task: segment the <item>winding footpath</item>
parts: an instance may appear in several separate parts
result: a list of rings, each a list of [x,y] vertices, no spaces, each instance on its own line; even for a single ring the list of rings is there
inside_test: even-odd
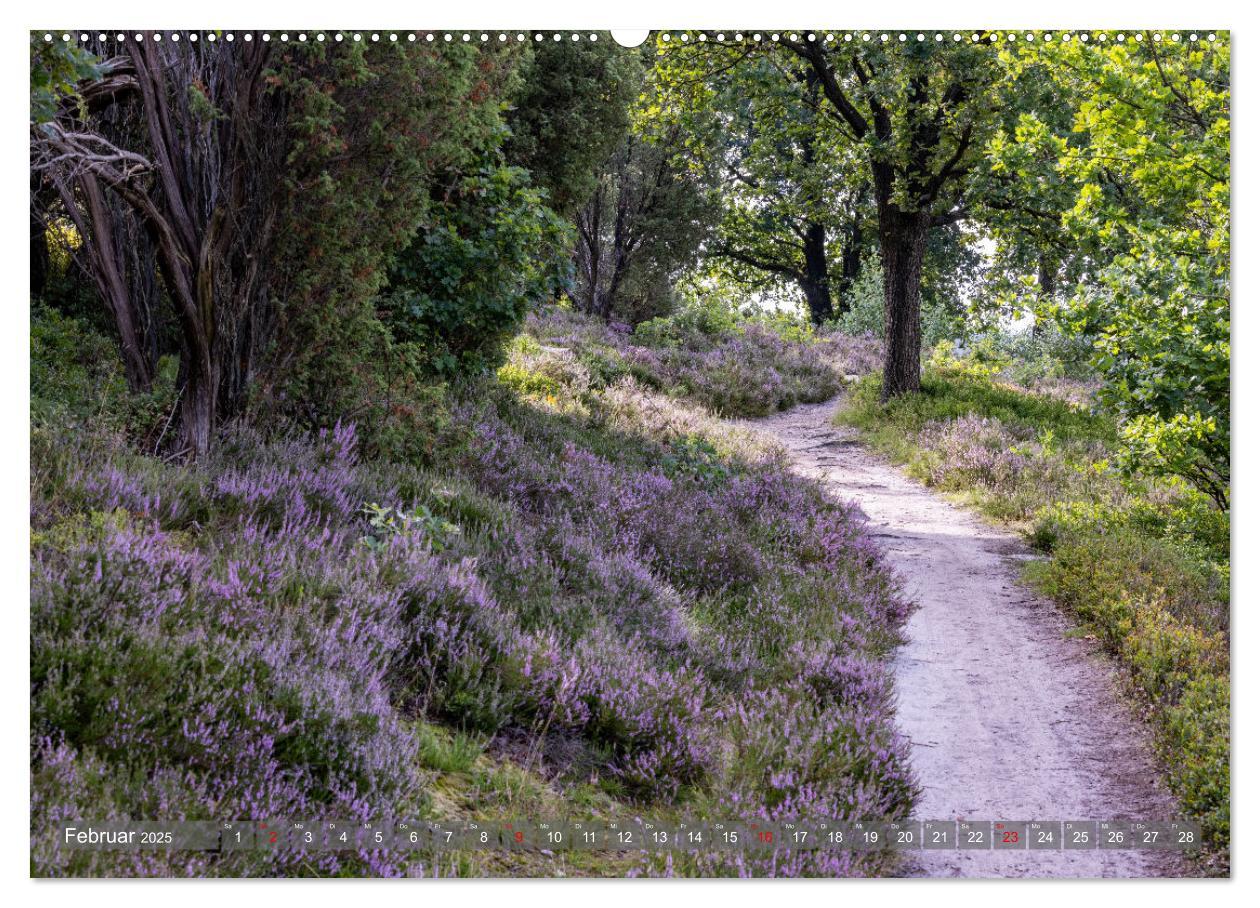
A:
[[[869,518],[869,526],[917,608],[906,628],[907,642],[895,656],[898,725],[910,740],[913,766],[923,791],[916,816],[923,819],[1031,820],[1038,819],[1174,819],[1178,812],[1154,765],[1143,729],[1119,696],[1116,671],[1093,642],[1067,636],[1071,626],[1058,608],[1020,584],[1020,563],[1034,556],[1018,538],[995,528],[909,478],[859,445],[854,431],[832,424],[835,400],[740,424],[777,439],[788,451],[796,472],[817,480],[840,499],[855,501]],[[908,852],[907,875],[941,877],[1126,877],[1179,876],[1187,872],[1186,862],[1176,853],[1129,851],[948,851]]]

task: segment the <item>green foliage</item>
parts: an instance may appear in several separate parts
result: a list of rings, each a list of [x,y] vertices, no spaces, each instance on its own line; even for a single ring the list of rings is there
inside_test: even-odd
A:
[[[731,470],[723,461],[717,449],[712,442],[702,436],[692,435],[684,435],[671,441],[669,452],[662,457],[661,466],[666,475],[675,478],[683,477],[692,479],[705,485],[717,486],[728,480]]]
[[[452,538],[462,532],[459,526],[434,513],[423,503],[408,511],[371,502],[361,507],[361,513],[367,521],[370,532],[360,540],[368,548],[379,550],[386,546],[390,537],[403,536],[415,533],[422,535],[433,551],[440,552],[447,548]]]
[[[1177,412],[1167,419],[1152,413],[1137,415],[1124,424],[1121,435],[1127,445],[1118,461],[1130,471],[1183,477],[1212,497],[1222,509],[1228,508],[1228,454],[1214,417],[1205,417],[1200,413]]]
[[[529,184],[528,174],[520,168],[498,167],[464,178],[456,191],[432,207],[429,217],[416,241],[398,255],[390,271],[388,291],[381,297],[387,323],[395,341],[417,347],[421,360],[434,372],[447,375],[483,368],[500,358],[502,341],[517,327],[530,305],[553,295],[563,282],[570,234],[563,223],[545,206],[543,196]]]
[[[699,345],[735,332],[740,328],[745,320],[743,313],[733,306],[718,300],[713,302],[699,303],[682,308],[668,316],[661,316],[639,323],[635,328],[633,336],[636,341],[647,346],[660,347],[674,347]]]
[[[506,160],[529,171],[534,185],[546,192],[548,205],[561,215],[569,218],[594,192],[600,168],[629,129],[629,112],[643,78],[641,59],[610,40],[542,42],[532,47],[521,72],[521,86],[504,118],[511,132],[503,148]]]
[[[391,400],[406,400],[414,372],[427,370],[426,355],[441,357],[451,352],[433,344],[424,318],[402,323],[400,344],[378,316],[376,305],[397,254],[424,244],[423,230],[431,225],[439,234],[434,242],[457,256],[470,254],[457,232],[493,221],[493,205],[522,205],[520,181],[514,172],[482,172],[502,137],[502,102],[515,90],[518,53],[514,48],[483,47],[460,43],[309,42],[289,49],[270,78],[275,89],[288,95],[289,127],[293,134],[287,190],[290,194],[272,288],[280,302],[279,320],[284,332],[259,389],[271,407],[307,423],[328,424],[348,414],[389,411]],[[446,197],[451,185],[464,186],[471,197],[458,192],[464,207]],[[421,275],[420,292],[445,300]],[[459,282],[458,261],[440,279]],[[451,356],[458,358],[475,339],[466,337]],[[474,199],[490,196],[484,209]],[[486,212],[478,225],[475,211]]]
[[[423,374],[421,366],[402,356],[396,356],[398,367],[390,368],[394,354],[387,353],[384,362],[374,363],[375,369],[365,387],[380,388],[379,393],[368,395],[355,414],[361,419],[363,450],[370,456],[384,460],[430,465],[437,453],[437,441],[450,426],[451,420],[449,391],[445,383],[429,381]]]
[[[77,97],[81,81],[99,79],[103,73],[100,62],[73,40],[63,41],[58,33],[49,41],[45,41],[42,32],[31,32],[30,38],[30,123],[35,124],[46,123],[54,118],[58,108],[67,99]]]
[[[496,375],[503,384],[524,395],[555,396],[561,389],[561,385],[555,378],[542,372],[534,371],[520,364],[509,362],[499,368]]]
[[[768,329],[785,342],[807,344],[814,342],[818,335],[808,317],[796,309],[762,308],[754,304],[739,305],[734,299],[704,288],[689,288],[683,304],[676,312],[639,323],[633,333],[634,340],[646,346],[668,348],[686,347],[702,349],[723,338],[739,335],[750,325]]]
[[[31,424],[54,424],[64,421],[86,423],[125,406],[126,383],[113,343],[78,320],[37,304],[31,309]]]
[[[659,59],[654,76],[662,96],[650,115],[682,124],[691,135],[708,137],[695,145],[722,162],[722,215],[707,254],[725,280],[762,293],[786,294],[795,300],[813,293],[818,317],[829,317],[834,294],[847,290],[844,262],[850,245],[859,244],[868,201],[868,180],[855,157],[855,147],[820,109],[820,82],[803,77],[785,78],[783,70],[768,56],[747,56],[740,47],[718,47],[671,50]]]
[[[1002,331],[989,335],[998,352],[1008,360],[1003,370],[1018,383],[1027,385],[1037,378],[1065,378],[1082,381],[1093,379],[1095,374],[1091,365],[1092,343],[1090,338],[1064,332],[1051,322],[1015,331]]]
[[[39,304],[33,304],[31,314],[30,366],[31,428],[56,430],[68,425],[87,428],[91,432],[125,437],[137,443],[150,446],[170,419],[176,400],[176,362],[169,356],[162,360],[152,388],[148,393],[129,393],[115,342],[84,321]]]
[[[1230,825],[1230,743],[1231,739],[1230,680],[1226,675],[1200,676],[1188,683],[1179,702],[1166,712],[1165,719],[1165,746],[1175,789],[1180,793],[1182,802],[1191,813],[1204,819],[1210,842],[1222,850],[1228,846]]]
[[[1097,338],[1094,364],[1104,383],[1099,398],[1127,424],[1124,435],[1130,449],[1123,462],[1131,468],[1182,476],[1225,508],[1229,490],[1229,297],[1230,43],[1223,33],[1214,41],[1156,42],[1150,33],[1104,44],[1036,42],[1003,59],[1012,73],[1034,72],[1040,81],[1051,80],[1061,104],[1036,107],[995,137],[989,152],[994,172],[1043,207],[1032,214],[1063,226],[1059,237],[1095,261],[1066,303],[1045,307],[1069,332]],[[1056,186],[1052,194],[1036,187]]]

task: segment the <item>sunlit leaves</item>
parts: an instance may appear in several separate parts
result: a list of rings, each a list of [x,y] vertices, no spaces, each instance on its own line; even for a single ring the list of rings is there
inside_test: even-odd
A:
[[[1181,474],[1222,503],[1227,502],[1229,474],[1229,42],[1157,43],[1148,34],[1101,46],[1072,42],[1027,48],[1010,58],[1015,71],[1034,69],[1050,77],[1071,116],[1067,123],[1059,110],[1035,109],[989,145],[993,173],[1009,176],[1044,207],[1042,214],[1058,218],[1057,239],[1093,260],[1066,304],[1052,313],[1068,328],[1097,335],[1097,365],[1105,381],[1102,398],[1122,419],[1131,468]],[[1042,191],[1052,179],[1062,188],[1056,195]]]

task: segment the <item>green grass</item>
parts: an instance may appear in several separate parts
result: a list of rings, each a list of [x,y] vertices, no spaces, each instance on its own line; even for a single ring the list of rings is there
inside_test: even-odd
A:
[[[425,725],[420,728],[417,735],[420,759],[424,768],[445,773],[454,773],[465,772],[472,768],[484,751],[485,745],[481,739],[460,732],[441,729],[435,726]]]
[[[1229,557],[1229,513],[1217,510],[1206,497],[1176,480],[1124,475],[1113,466],[1118,434],[1114,422],[1077,404],[1000,383],[993,378],[936,362],[924,376],[922,392],[881,403],[877,376],[869,376],[857,384],[836,419],[857,429],[868,444],[906,468],[911,475],[1000,522],[1024,532],[1049,560],[1028,567],[1028,580],[1081,622],[1081,631],[1097,637],[1129,672],[1131,694],[1151,720],[1157,749],[1184,814],[1201,822],[1211,849],[1203,861],[1208,872],[1227,871],[1229,834]]]
[[[1006,427],[1039,434],[1051,430],[1059,440],[1076,443],[1115,443],[1116,433],[1113,422],[1066,401],[1025,391],[984,378],[930,370],[923,378],[921,394],[903,396],[886,405],[880,402],[880,376],[872,374],[865,377],[855,385],[837,419],[861,430],[868,443],[902,463],[913,463],[924,451],[916,441],[918,434],[932,423],[976,415],[996,420]]]
[[[542,777],[536,769],[506,755],[488,753],[484,741],[442,726],[422,723],[417,727],[421,765],[425,772],[424,805],[417,818],[432,821],[482,821],[495,827],[506,818],[536,821],[577,819],[610,820],[625,815],[625,805],[593,783],[562,783]],[[622,876],[642,863],[637,853],[562,851],[547,854],[537,851],[516,852],[488,849],[427,851],[416,854],[422,863],[437,875],[467,877],[505,877],[556,876],[595,877]]]

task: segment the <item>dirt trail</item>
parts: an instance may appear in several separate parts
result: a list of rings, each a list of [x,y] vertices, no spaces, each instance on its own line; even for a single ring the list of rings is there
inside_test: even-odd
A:
[[[1142,728],[1119,699],[1115,671],[1092,642],[1065,637],[1070,625],[1055,606],[1019,583],[1020,562],[1033,556],[1016,537],[1003,533],[915,482],[859,445],[852,431],[832,425],[835,401],[802,407],[743,425],[777,438],[788,450],[798,472],[820,481],[839,498],[856,501],[870,519],[870,527],[918,608],[907,626],[908,643],[896,654],[897,722],[911,742],[912,761],[923,790],[916,816],[923,819],[1173,819],[1178,814],[1153,765]],[[1180,875],[1187,871],[1180,855],[1131,851],[1017,851],[983,852],[950,850],[912,852],[907,872],[919,876],[1002,876],[1119,877]]]

